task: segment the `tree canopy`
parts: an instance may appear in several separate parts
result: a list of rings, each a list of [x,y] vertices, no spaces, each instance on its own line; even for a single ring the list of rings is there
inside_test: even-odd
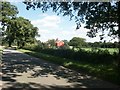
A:
[[[54,11],[52,12],[56,12],[58,15],[61,14],[64,16],[69,16],[71,20],[72,19],[74,18],[77,25],[76,29],[80,28],[81,24],[81,23],[85,23],[86,27],[85,25],[85,28],[91,29],[90,30],[87,35],[91,37],[95,37],[97,32],[102,31],[102,34],[100,35],[101,39],[103,39],[104,33],[104,31],[109,30],[108,36],[114,36],[114,39],[118,33],[117,29],[115,29],[115,27],[117,28],[118,26],[118,2],[114,3],[110,2],[24,2],[27,6],[25,7],[29,10],[31,8],[35,9],[37,8],[41,8],[42,11],[45,12],[49,9],[51,8]]]
[[[18,46],[21,47],[23,47],[24,46],[26,42],[33,42],[35,38],[36,35],[38,35],[38,28],[33,26],[29,20],[22,17],[17,17],[18,11],[16,6],[12,5],[8,2],[0,2],[1,6],[2,6],[1,9],[2,9],[1,11],[2,15],[0,17],[1,19],[0,20],[2,27],[3,25],[2,29],[3,33],[2,31],[5,41],[7,41],[9,44],[10,47],[11,45],[14,41],[16,41]]]
[[[10,2],[0,2],[0,8],[1,12],[0,17],[0,21],[3,26],[7,25],[7,22],[12,18],[16,17],[19,12],[16,6],[10,4]]]
[[[39,29],[36,27],[34,27],[28,19],[24,19],[23,17],[18,17],[14,18],[10,20],[9,20],[6,31],[5,32],[6,38],[5,39],[9,42],[9,46],[11,46],[11,44],[15,39],[17,43],[17,45],[21,47],[24,46],[25,43],[28,42],[34,41],[36,35],[38,35],[37,30]]]
[[[55,43],[55,39],[49,39],[46,43],[48,44],[49,48],[55,48],[56,47]]]
[[[73,48],[73,49],[76,48],[80,48],[85,46],[86,44],[85,39],[84,38],[74,37],[69,41],[69,45],[74,47]]]

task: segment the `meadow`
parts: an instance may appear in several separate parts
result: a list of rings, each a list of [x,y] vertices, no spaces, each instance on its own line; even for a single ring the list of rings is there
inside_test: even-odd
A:
[[[74,50],[78,51],[80,49],[87,51],[91,51],[89,52],[93,51],[97,51],[100,50],[105,51],[106,50],[111,54],[118,53],[119,52],[118,48],[105,48],[93,47],[87,47],[85,48],[75,48]],[[72,46],[70,46],[70,49],[72,49]]]
[[[117,53],[118,53],[118,48],[80,48],[86,51],[92,51],[94,49],[101,50],[105,51],[105,50],[109,51],[110,54]]]

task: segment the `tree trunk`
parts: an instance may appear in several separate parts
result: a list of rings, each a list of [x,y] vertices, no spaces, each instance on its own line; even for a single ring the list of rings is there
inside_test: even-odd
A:
[[[12,42],[10,40],[9,43],[9,47],[11,47]]]
[[[20,46],[20,42],[18,40],[17,42],[17,46],[19,47]]]
[[[25,45],[25,42],[22,42],[22,47],[26,46]]]

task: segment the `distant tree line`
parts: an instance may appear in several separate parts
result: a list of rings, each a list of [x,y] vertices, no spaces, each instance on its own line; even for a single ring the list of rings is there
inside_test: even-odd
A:
[[[73,49],[73,51],[76,47],[76,49],[87,48],[117,48],[118,46],[118,42],[104,42],[106,41],[102,42],[101,41],[97,42],[85,42],[87,41],[83,38],[77,37],[73,37],[72,39],[68,41],[69,40],[62,40],[64,43],[64,45],[58,48],[56,45],[56,40],[54,39],[49,39],[49,40],[45,42],[41,42],[40,40],[36,40],[37,49],[38,48],[45,49],[49,48],[50,49]]]
[[[36,40],[36,45],[34,44],[30,44],[24,47],[24,49],[26,49],[34,51],[41,53],[43,53],[55,56],[69,59],[79,61],[92,63],[99,64],[113,64],[114,60],[116,64],[116,57],[118,52],[114,52],[111,54],[112,53],[107,50],[108,49],[102,50],[104,49],[98,49],[101,48],[105,48],[109,47],[111,48],[115,48],[115,45],[119,44],[115,42],[114,43],[110,42],[106,42],[106,43],[102,42],[98,42],[90,43],[92,42],[87,42],[83,41],[86,39],[78,37],[73,37],[72,39],[68,41],[66,40],[61,40],[65,42],[64,46],[63,46],[59,48],[58,49],[55,43],[56,40],[55,39],[51,39],[45,42],[41,42],[40,40]],[[84,50],[87,48],[91,48],[91,50],[90,51]],[[107,47],[104,47],[105,45]],[[82,42],[80,41],[83,40]]]
[[[88,42],[88,46],[91,47],[106,48],[118,48],[118,42],[93,42],[95,43]]]

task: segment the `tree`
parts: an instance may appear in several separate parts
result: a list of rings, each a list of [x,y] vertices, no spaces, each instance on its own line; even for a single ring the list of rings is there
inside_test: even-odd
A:
[[[97,34],[100,30],[102,33],[100,36],[101,39],[105,38],[104,37],[104,31],[109,31],[108,36],[110,36],[114,38],[117,36],[119,41],[119,47],[118,45],[119,50],[118,59],[118,65],[120,68],[120,1],[114,3],[112,2],[86,2],[82,1],[84,2],[24,2],[25,5],[26,3],[26,9],[29,10],[31,8],[35,9],[38,8],[42,8],[40,9],[44,12],[51,8],[52,8],[53,12],[56,12],[58,15],[61,14],[64,16],[70,16],[70,19],[75,18],[75,21],[77,25],[77,29],[81,26],[81,22],[86,24],[85,28],[91,29],[90,30],[87,35],[90,37],[96,37],[96,32]],[[116,27],[118,28],[117,30],[115,29]]]
[[[69,42],[67,40],[63,40],[64,44],[63,49],[70,49]]]
[[[84,38],[74,37],[69,41],[69,45],[72,46],[73,46],[73,51],[74,49],[75,48],[81,48],[85,46],[86,44],[85,39]]]
[[[36,40],[37,46],[41,49],[45,48],[43,46],[43,42],[39,41],[41,40]]]
[[[11,42],[12,43],[14,39],[13,40],[14,37],[13,32],[11,35],[10,31],[11,33],[10,26],[7,24],[10,23],[10,21],[13,17],[14,19],[18,13],[17,7],[13,5],[12,5],[8,2],[0,2],[0,8],[1,12],[0,17],[0,22],[2,26],[2,35],[5,35],[6,34],[5,27],[7,27],[7,31],[9,35],[7,36],[9,37],[6,37],[9,43],[9,46],[11,46]],[[12,23],[13,22],[11,22],[11,23]]]
[[[55,48],[56,47],[55,44],[55,39],[51,39],[46,42],[48,44],[49,48]]]
[[[8,30],[7,29],[8,33],[10,31],[10,27],[8,26],[8,22],[12,19],[10,18],[15,18],[18,13],[17,7],[13,5],[12,5],[8,2],[0,2],[0,12],[1,10],[0,18],[0,22],[2,26],[2,35],[6,34],[5,33],[4,29],[5,31],[5,26],[9,27],[7,28]],[[8,36],[10,37],[6,37],[10,40],[8,40],[9,42],[9,46],[11,46],[11,42],[12,42],[14,37],[12,37],[13,33],[12,35],[10,32]]]
[[[9,24],[7,27],[6,31],[5,32],[5,37],[6,35],[5,40],[8,42],[9,46],[10,48],[11,46],[11,45],[15,38],[15,33],[12,32],[14,32],[14,28],[13,30],[12,27],[11,28],[12,24],[13,25],[11,22],[11,26]]]
[[[18,13],[19,13],[16,6],[10,4],[10,2],[0,2],[0,12],[1,10],[0,19],[1,25],[3,26],[3,30],[4,28],[7,24],[7,23],[11,18],[15,18]]]
[[[2,27],[3,25],[2,30],[3,30],[2,32],[5,37],[5,39],[8,43],[10,48],[11,46],[11,45],[15,40],[17,43],[17,44],[19,47],[23,47],[24,46],[26,42],[34,42],[36,34],[37,36],[38,34],[38,28],[33,26],[29,20],[22,17],[17,17],[18,11],[16,6],[12,5],[8,2],[0,2],[1,7],[0,7],[1,9],[0,20]]]
[[[27,19],[22,18],[24,17],[19,17],[17,18],[16,19],[17,27],[16,36],[16,40],[18,44],[18,46],[22,47],[26,44],[24,43],[30,42],[34,42],[36,34],[37,36],[38,34],[37,30],[38,32],[38,28],[33,26],[29,20]]]
[[[26,44],[25,43],[29,42],[33,42],[35,40],[35,36],[38,35],[38,28],[33,26],[29,20],[27,19],[22,18],[24,17],[15,17],[17,18],[12,18],[8,23],[7,28],[5,32],[6,36],[6,40],[8,41],[10,47],[11,45],[14,41],[15,40],[16,40],[18,47],[22,47]]]

